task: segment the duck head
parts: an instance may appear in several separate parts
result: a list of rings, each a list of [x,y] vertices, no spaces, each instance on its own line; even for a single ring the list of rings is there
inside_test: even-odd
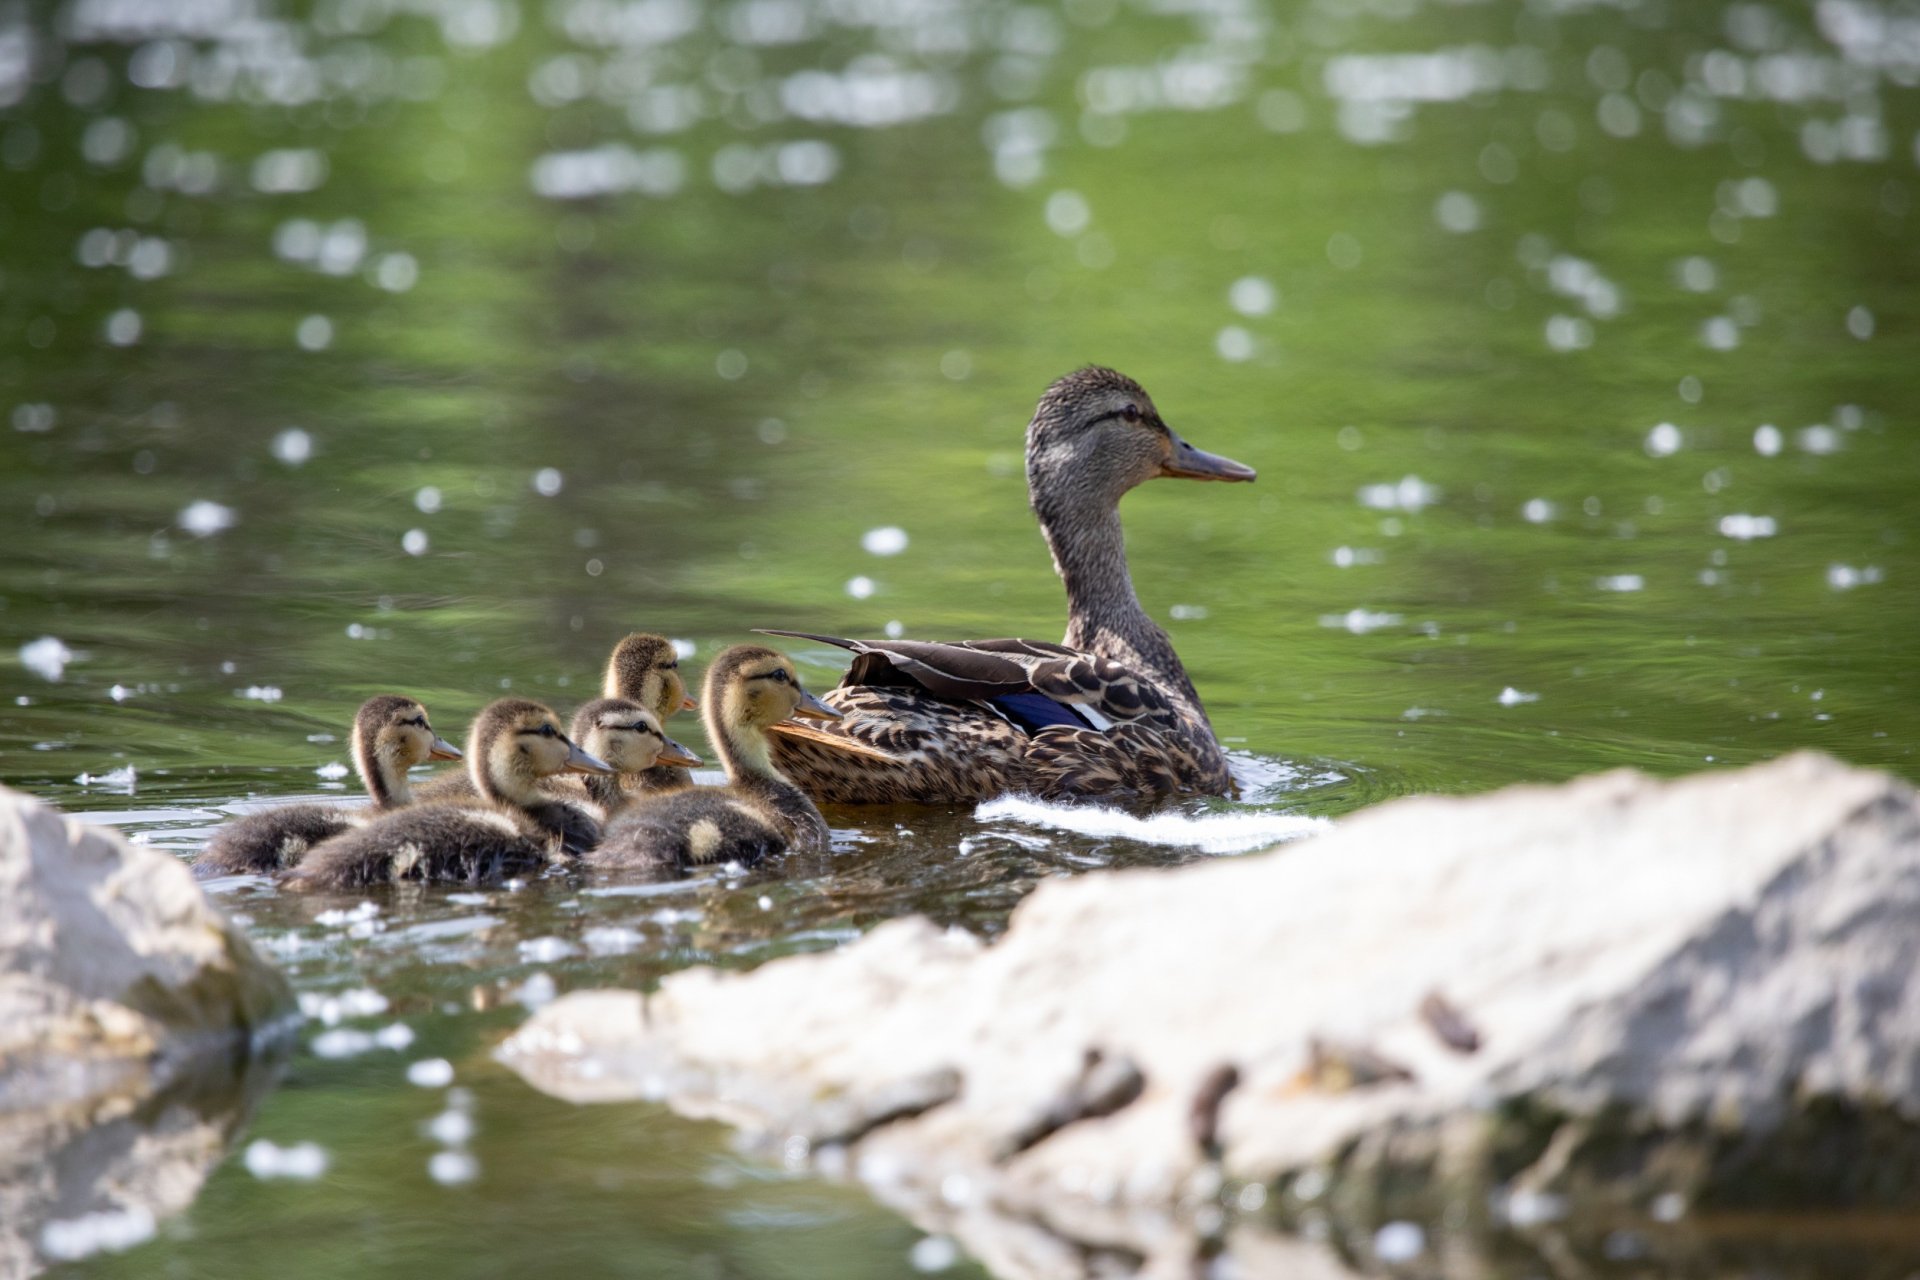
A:
[[[565,772],[606,775],[615,772],[609,765],[578,747],[565,733],[555,712],[541,704],[521,699],[502,699],[488,705],[476,718],[470,732],[467,754],[469,770],[478,793],[489,800],[526,804],[538,798],[538,779]]]
[[[1255,470],[1231,459],[1196,448],[1184,440],[1165,421],[1140,384],[1108,367],[1087,367],[1055,381],[1042,396],[1027,430],[1027,463],[1030,494],[1035,509],[1045,517],[1049,509],[1078,500],[1112,508],[1129,489],[1156,477],[1236,482],[1255,480]]]
[[[687,693],[679,667],[678,654],[670,640],[657,634],[636,632],[628,635],[617,644],[610,657],[603,683],[603,694],[609,698],[620,698],[639,703],[663,723],[679,710],[697,710],[697,704]]]
[[[461,760],[461,751],[437,735],[430,726],[425,707],[413,698],[390,694],[374,696],[363,703],[355,717],[352,735],[352,750],[357,771],[378,806],[409,801],[407,770],[430,760]]]
[[[584,705],[574,714],[571,737],[588,751],[620,774],[641,773],[661,764],[689,768],[703,764],[699,756],[664,734],[657,716],[637,702],[623,698],[599,698]]]

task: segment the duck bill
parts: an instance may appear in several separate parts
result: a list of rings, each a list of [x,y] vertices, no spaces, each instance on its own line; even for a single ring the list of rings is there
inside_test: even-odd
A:
[[[656,764],[691,768],[703,765],[704,761],[684,745],[668,737],[656,760]]]
[[[690,695],[683,695],[679,709],[683,711],[692,712],[698,711],[699,707],[697,700]]]
[[[842,713],[822,701],[810,693],[802,693],[800,702],[790,716],[795,719],[834,720],[842,719]]]
[[[1231,482],[1252,482],[1258,474],[1254,469],[1227,457],[1195,448],[1169,429],[1169,435],[1173,446],[1171,456],[1163,465],[1160,473],[1162,477]]]
[[[436,736],[431,745],[429,752],[429,760],[455,761],[463,759],[463,754],[461,750],[445,740]]]
[[[569,743],[569,753],[562,771],[572,773],[611,775],[617,772],[613,768],[595,756],[585,751],[575,744]]]

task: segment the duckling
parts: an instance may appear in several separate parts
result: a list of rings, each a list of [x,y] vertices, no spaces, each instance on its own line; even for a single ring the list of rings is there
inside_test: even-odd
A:
[[[613,868],[676,867],[727,861],[749,863],[790,848],[808,850],[826,848],[830,831],[814,802],[772,766],[767,727],[794,715],[831,720],[839,715],[803,689],[791,663],[784,655],[762,646],[740,645],[723,652],[708,671],[701,699],[707,733],[729,776],[728,788],[692,788],[640,803],[612,822],[601,845],[587,856],[588,865]]]
[[[459,760],[462,752],[435,734],[420,702],[398,695],[379,695],[365,701],[356,713],[351,734],[352,757],[372,805],[360,809],[310,803],[288,805],[242,817],[222,827],[192,864],[193,874],[202,879],[225,875],[277,872],[295,864],[309,848],[363,823],[375,815],[403,807],[413,802],[407,770],[430,759]]]
[[[543,794],[538,781],[563,772],[609,775],[613,769],[569,741],[553,711],[535,702],[505,698],[487,706],[475,720],[468,741],[467,764],[484,805],[438,802],[417,804],[347,832],[315,848],[287,881],[291,887],[307,889],[348,889],[401,880],[477,882],[540,869],[548,863],[550,850],[564,840],[564,827],[550,810],[574,807]]]
[[[679,710],[698,711],[698,704],[688,695],[679,668],[679,657],[671,641],[657,634],[635,632],[622,639],[612,651],[603,681],[603,695],[608,698],[621,698],[640,704],[663,725]],[[664,761],[647,770],[622,779],[624,787],[646,793],[660,794],[694,785],[688,769]]]
[[[685,768],[702,764],[700,757],[662,732],[657,716],[636,702],[620,697],[602,697],[579,707],[572,720],[571,736],[589,752],[615,769],[615,776],[557,777],[542,781],[542,789],[554,795],[589,806],[604,823],[652,792],[654,777],[667,773],[685,773]]]

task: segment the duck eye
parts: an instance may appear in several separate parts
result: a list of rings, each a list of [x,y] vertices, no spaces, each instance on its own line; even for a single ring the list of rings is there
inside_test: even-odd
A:
[[[550,724],[543,724],[538,731],[542,737],[553,738],[558,736],[557,730]]]
[[[1132,404],[1128,404],[1121,411],[1123,417],[1129,421],[1139,421],[1142,416],[1141,411],[1137,405]]]

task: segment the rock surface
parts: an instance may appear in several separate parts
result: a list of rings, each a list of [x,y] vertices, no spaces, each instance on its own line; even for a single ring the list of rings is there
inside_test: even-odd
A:
[[[231,1053],[293,1004],[289,987],[236,927],[206,898],[183,862],[133,845],[116,832],[83,823],[20,793],[0,787],[0,1114],[93,1108],[108,1099],[145,1096],[172,1084],[191,1061],[209,1053]]]
[[[994,945],[914,919],[895,921],[837,952],[779,960],[743,976],[698,969],[667,978],[657,993],[577,992],[542,1010],[501,1049],[503,1059],[543,1090],[582,1101],[651,1096],[823,1154],[1008,1275],[1081,1274],[1089,1250],[1120,1249],[1145,1271],[1185,1265],[1224,1178],[1286,1190],[1279,1203],[1360,1224],[1443,1211],[1483,1221],[1490,1205],[1562,1206],[1920,1204],[1920,799],[1900,781],[1805,753],[1756,767],[1661,782],[1628,771],[1468,798],[1406,798],[1348,818],[1331,833],[1277,852],[1163,871],[1100,873],[1041,886]]]

